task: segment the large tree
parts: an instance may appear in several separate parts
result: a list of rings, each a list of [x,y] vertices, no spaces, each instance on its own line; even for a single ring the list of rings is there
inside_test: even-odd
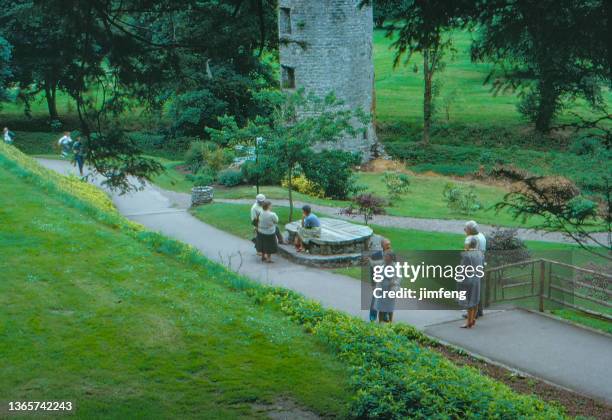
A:
[[[451,2],[439,0],[375,0],[377,8],[385,11],[387,37],[393,40],[391,47],[395,49],[394,66],[398,66],[400,62],[409,63],[415,53],[420,53],[422,57],[422,67],[424,83],[423,104],[423,143],[429,142],[433,113],[434,75],[442,68],[444,55],[452,46],[452,39],[449,35],[449,31],[454,28],[462,27],[468,23],[474,2],[460,0]],[[363,0],[361,4],[370,4],[372,0]]]
[[[58,119],[56,96],[58,86],[67,65],[72,58],[66,54],[70,50],[65,47],[73,45],[64,32],[64,18],[60,16],[51,16],[44,13],[33,1],[27,0],[19,1],[4,1],[0,2],[3,13],[0,17],[0,30],[4,36],[15,48],[12,60],[12,80],[20,89],[19,96],[26,104],[29,109],[29,101],[44,90],[51,119]]]
[[[12,74],[10,65],[11,57],[11,47],[7,40],[0,36],[0,101],[6,100],[8,96],[7,85]]]
[[[555,116],[567,102],[579,97],[586,99],[594,108],[603,108],[604,102],[601,93],[601,85],[610,82],[609,17],[609,0],[483,0],[479,9],[480,35],[473,45],[472,54],[474,60],[492,60],[496,65],[488,78],[493,81],[495,89],[518,89],[522,97],[519,110],[534,122],[537,130],[548,131]]]
[[[50,67],[62,69],[51,74],[60,78],[55,86],[68,94],[75,102],[81,133],[86,143],[87,159],[96,171],[106,176],[108,185],[125,190],[131,188],[130,176],[143,180],[162,168],[156,162],[139,156],[139,151],[125,135],[121,123],[127,112],[133,112],[138,108],[161,109],[166,102],[176,100],[177,114],[182,116],[190,111],[183,104],[189,106],[200,99],[208,99],[201,114],[233,114],[241,121],[254,114],[254,97],[260,80],[264,86],[270,78],[257,56],[276,41],[268,35],[274,26],[271,21],[275,10],[267,0],[240,1],[236,0],[205,1],[151,0],[35,0],[15,3],[3,0],[5,18],[13,25],[22,25],[21,34],[27,32],[29,16],[34,22],[31,28],[37,35],[23,42],[23,37],[15,37],[20,43],[18,47],[33,64],[36,60],[37,49],[48,48],[42,60]],[[31,86],[43,86],[46,73],[35,71],[32,63],[27,72]],[[182,118],[194,124],[196,130],[203,134],[203,127],[211,118],[201,122],[201,118]],[[45,39],[48,33],[52,38],[49,46]]]
[[[312,94],[307,94],[301,91],[280,95],[273,94],[269,95],[269,103],[273,110],[270,116],[259,116],[248,122],[244,127],[240,128],[233,117],[221,118],[222,129],[208,129],[212,140],[219,144],[239,145],[252,145],[257,138],[261,138],[259,153],[265,156],[267,162],[273,161],[272,167],[288,180],[288,197],[290,204],[289,219],[293,217],[293,188],[292,181],[298,169],[307,165],[317,153],[314,146],[323,146],[337,141],[345,134],[353,135],[357,132],[365,130],[368,118],[362,110],[349,110],[332,93],[321,99]],[[342,155],[326,154],[327,159],[339,158],[339,165],[346,161],[346,157]],[[360,121],[363,126],[354,128],[353,121]]]

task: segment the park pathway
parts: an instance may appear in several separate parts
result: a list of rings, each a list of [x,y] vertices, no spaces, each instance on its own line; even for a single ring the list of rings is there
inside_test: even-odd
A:
[[[458,328],[463,322],[459,311],[445,310],[404,310],[395,312],[396,321],[409,323],[427,334],[493,361],[585,395],[612,403],[612,337],[597,333],[546,317],[520,310],[510,310],[490,312],[478,322],[477,328],[468,330]],[[361,298],[360,281],[328,271],[300,266],[278,257],[274,264],[261,264],[254,253],[252,243],[217,229],[193,217],[187,210],[188,201],[184,195],[165,191],[148,184],[143,190],[125,195],[110,194],[118,210],[128,218],[152,230],[193,245],[209,258],[226,265],[231,269],[262,283],[292,289],[327,306],[367,319],[367,311],[361,310]],[[66,161],[39,159],[41,164],[62,174],[75,173],[75,169]]]

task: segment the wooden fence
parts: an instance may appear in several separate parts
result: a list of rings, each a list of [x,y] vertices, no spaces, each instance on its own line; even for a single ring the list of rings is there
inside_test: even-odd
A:
[[[519,300],[536,299],[539,311],[543,312],[547,302],[571,308],[612,321],[612,304],[610,300],[612,293],[612,275],[556,261],[541,258],[528,260],[496,267],[485,270],[484,306],[488,307],[494,303]]]

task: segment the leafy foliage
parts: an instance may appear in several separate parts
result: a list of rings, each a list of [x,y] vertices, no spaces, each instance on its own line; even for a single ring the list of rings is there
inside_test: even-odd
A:
[[[216,144],[211,142],[197,141],[193,141],[185,155],[185,162],[194,174],[205,168],[209,168],[215,173],[227,167],[233,161],[233,154],[231,150],[222,148]]]
[[[236,169],[226,169],[218,172],[218,182],[222,185],[228,187],[233,187],[239,185],[243,182],[243,177],[241,171]]]
[[[410,180],[407,174],[398,172],[394,172],[386,171],[383,176],[383,181],[388,193],[388,197],[392,200],[396,200],[407,193],[410,185]]]
[[[537,2],[510,2],[503,0],[486,1],[477,17],[482,27],[480,38],[473,44],[472,55],[475,60],[491,60],[497,64],[489,76],[495,91],[519,89],[523,99],[518,110],[531,120],[539,131],[547,131],[557,113],[570,101],[578,97],[585,98],[595,109],[602,109],[604,104],[601,88],[610,78],[610,57],[608,53],[608,8],[605,1],[593,1],[589,0],[571,1],[544,0]]]
[[[12,74],[10,63],[12,54],[11,53],[11,47],[7,40],[0,35],[0,101],[8,99],[7,85]]]
[[[362,110],[349,110],[332,93],[321,99],[312,93],[306,94],[301,90],[296,92],[279,95],[270,94],[265,100],[273,111],[270,116],[260,116],[250,121],[243,127],[239,127],[234,117],[220,118],[221,129],[206,128],[212,140],[218,144],[238,144],[257,147],[259,158],[253,165],[263,164],[272,169],[283,178],[289,180],[287,185],[290,204],[290,219],[293,213],[292,180],[298,167],[306,168],[315,154],[313,146],[329,144],[339,140],[345,133],[354,134],[363,129],[368,119]],[[364,126],[357,128],[353,125],[357,119]],[[262,138],[262,144],[255,144],[257,138]],[[307,177],[313,172],[306,172]],[[257,169],[256,174],[262,171]]]
[[[371,193],[365,193],[354,196],[350,205],[350,206],[341,210],[341,214],[345,214],[353,217],[362,216],[365,224],[368,224],[369,221],[373,219],[375,215],[385,214],[385,210],[386,200]]]
[[[511,174],[507,177],[514,181],[511,191],[505,196],[503,201],[496,204],[496,210],[509,209],[516,217],[525,220],[533,216],[540,216],[543,220],[535,228],[555,230],[563,232],[586,250],[594,253],[607,259],[611,259],[609,253],[612,249],[611,237],[612,216],[610,206],[612,200],[609,183],[604,200],[599,203],[584,197],[574,183],[562,177],[549,177],[535,176],[524,172]],[[607,241],[594,236],[593,231],[608,232]],[[597,245],[603,248],[599,250],[588,245]]]
[[[452,183],[447,183],[443,191],[443,198],[449,208],[454,211],[469,215],[482,208],[482,204],[480,202],[474,185],[465,186]]]
[[[467,1],[456,1],[452,2],[425,0],[378,0],[374,1],[362,0],[361,5],[375,3],[375,8],[383,11],[388,23],[385,27],[387,37],[393,40],[391,47],[395,49],[394,66],[398,65],[402,58],[408,63],[414,53],[421,53],[423,58],[422,68],[424,81],[423,100],[423,142],[428,144],[434,111],[433,106],[433,99],[436,92],[434,80],[434,75],[444,67],[443,59],[445,54],[452,49],[452,39],[447,35],[451,29],[463,27],[467,24],[473,4]],[[417,65],[413,68],[417,71]]]
[[[291,181],[291,184],[295,191],[314,197],[321,198],[325,198],[325,191],[317,184],[308,179],[304,174],[299,174],[301,175],[296,176],[295,175]],[[282,181],[281,185],[286,188],[288,187],[289,183],[287,179]]]
[[[309,180],[313,181],[322,188],[326,197],[334,199],[344,199],[357,192],[359,188],[356,183],[353,168],[361,162],[361,157],[357,154],[339,150],[324,150],[312,154],[302,165],[303,170]]]
[[[497,227],[487,236],[487,249],[486,253],[487,263],[489,267],[497,267],[505,264],[509,264],[522,261],[529,259],[530,254],[525,243],[517,236],[518,232],[517,229],[504,229]]]

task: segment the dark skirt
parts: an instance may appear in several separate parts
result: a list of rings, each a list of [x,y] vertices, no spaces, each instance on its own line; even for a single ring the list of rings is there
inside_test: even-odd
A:
[[[259,232],[257,234],[257,242],[256,246],[259,252],[266,254],[272,254],[277,252],[278,250],[277,242],[275,234],[263,234]]]

